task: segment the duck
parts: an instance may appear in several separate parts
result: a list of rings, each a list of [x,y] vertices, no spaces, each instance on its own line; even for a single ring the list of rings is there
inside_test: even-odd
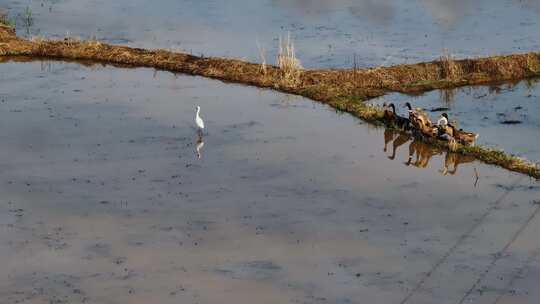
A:
[[[390,118],[393,123],[399,128],[405,130],[409,129],[410,124],[410,120],[397,114],[395,106],[393,103],[391,103],[387,105],[387,110],[388,114],[387,115],[385,111],[385,116],[386,114],[388,118]]]
[[[444,126],[448,125],[448,117],[446,113],[442,113],[437,122],[437,125],[441,127],[446,127]]]
[[[438,132],[438,137],[442,137],[446,134],[451,137],[453,138],[454,137],[454,133],[455,127],[453,124],[449,123],[449,119],[447,114],[446,113],[442,113],[437,122]]]
[[[411,102],[406,102],[404,106],[408,108],[409,118],[412,123],[414,119],[414,121],[418,122],[419,121],[424,124],[430,126],[433,124],[430,120],[428,115],[420,109],[413,109],[411,104],[409,103]]]
[[[438,134],[438,130],[437,126],[433,124],[426,113],[418,109],[414,110],[409,102],[406,102],[405,105],[408,109],[409,114],[409,118],[411,126],[421,133],[423,135],[429,137],[434,137]]]
[[[462,129],[456,130],[454,127],[453,130],[454,138],[459,142],[463,144],[470,145],[474,145],[479,136],[479,134],[471,132],[467,132]]]

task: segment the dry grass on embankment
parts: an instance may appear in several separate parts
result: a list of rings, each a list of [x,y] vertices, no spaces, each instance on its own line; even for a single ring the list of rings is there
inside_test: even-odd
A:
[[[0,25],[0,56],[25,56],[33,58],[43,58],[67,60],[80,60],[134,67],[148,67],[175,72],[208,77],[226,81],[267,88],[303,96],[328,104],[337,109],[348,112],[355,116],[376,124],[382,124],[382,110],[362,102],[368,99],[384,95],[388,92],[419,93],[435,89],[442,89],[540,76],[540,53],[533,53],[472,59],[455,60],[448,56],[444,56],[438,61],[359,70],[301,70],[297,73],[295,81],[283,77],[283,71],[274,66],[266,65],[263,72],[260,65],[233,59],[199,57],[187,54],[175,53],[163,50],[148,50],[110,45],[94,41],[80,41],[72,39],[66,39],[62,41],[50,41],[39,39],[25,40],[17,37],[9,27]],[[537,165],[499,151],[495,151],[481,147],[459,147],[457,152],[473,156],[482,161],[540,179],[540,169]],[[433,145],[446,146],[445,142],[435,141]]]

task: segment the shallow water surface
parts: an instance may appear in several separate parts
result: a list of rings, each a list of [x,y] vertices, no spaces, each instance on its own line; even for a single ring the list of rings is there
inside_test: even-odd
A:
[[[535,259],[540,243],[537,237],[540,221],[536,216],[540,186],[524,176],[432,149],[398,134],[365,125],[356,119],[305,99],[264,90],[144,69],[123,69],[46,61],[0,64],[0,133],[2,145],[0,152],[0,257],[3,269],[0,279],[0,302],[63,303],[254,303],[343,303],[457,303],[461,298],[478,303],[491,303],[496,299],[530,302],[540,299],[536,284],[540,278],[540,261]],[[192,122],[196,105],[200,105],[207,128],[201,148]]]
[[[109,1],[101,0],[45,0],[41,1],[1,0],[0,7],[8,10],[12,18],[16,18],[19,35],[36,35],[63,39],[66,35],[85,38],[96,38],[105,42],[149,48],[166,48],[207,55],[243,58],[252,61],[260,61],[257,41],[267,52],[266,60],[273,64],[278,44],[277,37],[290,32],[295,40],[298,57],[306,67],[353,67],[355,54],[357,65],[363,67],[417,62],[436,59],[447,49],[456,57],[469,57],[530,51],[538,51],[540,47],[540,3],[536,0],[366,0],[238,0],[223,1],[163,0],[158,1],[126,0]],[[27,7],[32,20],[28,21]]]

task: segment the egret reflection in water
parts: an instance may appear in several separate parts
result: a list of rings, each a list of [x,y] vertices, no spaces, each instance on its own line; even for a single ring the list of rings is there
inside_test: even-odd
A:
[[[202,153],[201,155],[202,147],[203,149],[205,142],[204,144],[203,137],[201,136],[199,136],[196,143],[196,152],[198,159],[201,159],[202,157]]]

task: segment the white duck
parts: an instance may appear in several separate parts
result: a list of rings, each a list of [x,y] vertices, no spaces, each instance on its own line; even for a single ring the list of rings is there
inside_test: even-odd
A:
[[[440,117],[437,123],[437,124],[439,127],[443,127],[443,128],[447,126],[448,124],[448,117],[446,113],[442,113]]]

